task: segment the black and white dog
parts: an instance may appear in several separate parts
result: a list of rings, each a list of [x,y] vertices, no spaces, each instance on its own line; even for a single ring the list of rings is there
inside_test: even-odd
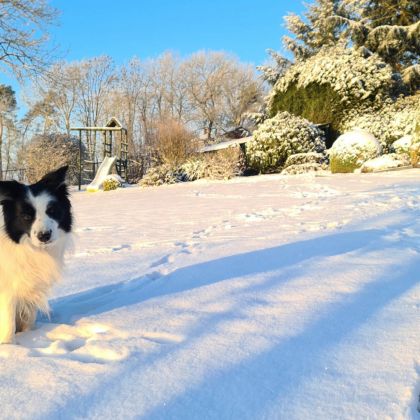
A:
[[[14,343],[15,332],[25,331],[31,328],[35,320],[38,309],[44,312],[49,311],[47,296],[52,284],[59,279],[65,251],[71,243],[72,214],[68,191],[65,179],[68,167],[67,166],[45,175],[37,184],[25,185],[15,181],[0,181],[0,343]]]

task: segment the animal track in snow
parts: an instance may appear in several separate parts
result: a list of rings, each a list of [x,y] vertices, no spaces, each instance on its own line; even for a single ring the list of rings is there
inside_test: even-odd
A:
[[[154,262],[150,266],[150,268],[156,268],[161,266],[167,264],[173,263],[177,258],[179,256],[183,254],[193,254],[195,251],[198,244],[177,241],[172,245],[179,248],[172,253],[165,255]]]
[[[164,332],[157,332],[153,331],[155,332],[144,332],[140,335],[145,340],[160,344],[166,344],[179,343],[183,341],[185,337],[178,335],[172,334]]]
[[[33,357],[55,357],[68,359],[86,363],[102,363],[119,361],[126,358],[129,354],[128,348],[121,346],[121,338],[126,337],[123,333],[115,330],[107,326],[97,323],[91,323],[80,321],[74,325],[60,324],[39,324],[35,330],[18,334],[16,338],[16,343],[31,350],[29,355]]]
[[[115,228],[112,226],[88,226],[86,227],[82,227],[75,229],[76,234],[77,233],[92,232],[100,232],[108,230],[112,230]]]
[[[192,239],[203,239],[208,237],[210,233],[214,230],[215,226],[210,226],[205,229],[200,230],[193,232],[192,237]]]
[[[157,261],[153,262],[150,266],[150,268],[155,268],[162,265],[169,263],[172,263],[175,259],[175,258],[173,254],[168,254],[158,259]]]
[[[83,257],[101,254],[111,254],[116,252],[127,251],[131,250],[132,246],[128,244],[119,244],[115,245],[112,245],[108,247],[95,248],[81,252],[76,252],[73,257]]]

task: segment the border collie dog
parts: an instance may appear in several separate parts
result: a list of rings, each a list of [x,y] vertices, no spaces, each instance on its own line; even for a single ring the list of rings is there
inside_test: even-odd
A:
[[[37,309],[46,313],[49,309],[47,295],[54,282],[59,279],[66,249],[71,243],[72,214],[68,191],[65,180],[68,167],[66,166],[44,176],[40,181],[31,185],[25,185],[15,181],[0,181],[0,343],[13,343],[16,332],[28,330],[34,325]]]

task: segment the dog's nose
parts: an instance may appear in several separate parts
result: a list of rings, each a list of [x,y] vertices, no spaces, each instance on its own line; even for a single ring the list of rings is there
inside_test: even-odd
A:
[[[38,233],[37,236],[38,240],[41,242],[45,243],[49,241],[51,239],[51,235],[52,231],[50,230],[46,231],[43,231]]]

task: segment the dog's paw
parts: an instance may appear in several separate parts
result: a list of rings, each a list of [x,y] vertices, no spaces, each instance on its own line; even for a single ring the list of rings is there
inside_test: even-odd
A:
[[[16,340],[14,335],[10,336],[9,334],[8,336],[0,337],[0,345],[5,344],[16,344]]]

